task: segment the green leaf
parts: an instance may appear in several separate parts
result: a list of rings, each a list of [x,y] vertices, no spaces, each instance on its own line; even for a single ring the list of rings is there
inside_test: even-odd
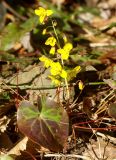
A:
[[[15,42],[20,42],[20,40],[25,34],[26,33],[32,31],[37,25],[38,24],[37,17],[33,16],[35,17],[32,17],[22,24],[9,23],[2,32],[1,34],[0,45],[0,50],[7,51],[13,48],[13,46],[17,43]]]
[[[25,32],[29,32],[33,29],[38,25],[38,17],[36,16],[34,16],[32,17],[25,22],[26,23],[21,24],[21,26],[20,26],[23,30]]]
[[[69,121],[68,116],[64,108],[54,101],[47,97],[43,96],[38,98],[38,104],[39,105],[35,106],[28,101],[25,100],[20,103],[17,113],[17,121],[18,127],[22,133],[23,133],[31,139],[37,143],[53,151],[58,151],[62,150],[68,136]]]
[[[10,23],[5,27],[5,28],[2,33],[1,38],[0,46],[0,50],[2,50],[6,51],[13,47],[14,43],[16,43],[18,40],[20,36],[19,30],[16,24]]]
[[[37,118],[39,115],[40,114],[38,110],[35,109],[37,108],[33,109],[33,105],[31,104],[29,104],[31,103],[25,100],[24,102],[23,100],[21,107],[22,113],[26,120],[34,118]]]

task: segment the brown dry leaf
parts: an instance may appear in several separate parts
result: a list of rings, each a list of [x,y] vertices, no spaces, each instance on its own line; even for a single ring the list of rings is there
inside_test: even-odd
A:
[[[112,36],[116,37],[116,27],[113,27],[107,31],[108,34]]]
[[[67,0],[52,0],[52,3],[58,6],[58,8],[62,7],[60,6]]]
[[[112,117],[116,119],[116,102],[114,103],[113,103],[108,106],[108,114]]]
[[[19,141],[13,148],[9,150],[7,154],[17,155],[18,156],[22,155],[22,152],[26,153],[27,152],[28,152],[34,155],[38,153],[36,152],[40,152],[38,151],[44,152],[49,151],[43,147],[42,147],[39,145],[35,143],[29,139],[27,138],[29,137],[25,137]]]
[[[111,37],[110,37],[106,35],[102,34],[98,36],[95,36],[94,34],[92,35],[85,35],[86,38],[93,43],[102,43],[100,44],[104,43],[108,43],[112,42]]]
[[[109,51],[104,51],[105,52],[98,57],[98,60],[100,60],[101,62],[102,63],[106,65],[106,64],[108,65],[111,64],[109,67],[111,68],[111,71],[110,72],[113,72],[112,74],[115,72],[116,72],[116,71],[113,69],[114,67],[113,66],[115,66],[115,63],[116,63],[116,50],[115,49],[113,49]],[[114,65],[113,64],[114,63]],[[113,68],[112,67],[113,67]]]
[[[51,0],[53,4],[54,4],[59,8],[57,9],[61,9],[61,5],[66,4],[73,4],[73,0]]]
[[[4,116],[0,119],[0,130],[1,132],[5,132],[8,124],[9,124],[10,120],[8,117]]]
[[[83,37],[84,38],[90,41],[91,42],[93,43],[90,43],[90,46],[93,47],[97,47],[110,46],[111,45],[112,46],[116,46],[116,41],[109,35],[102,33],[98,35],[95,35],[93,31],[92,33],[92,31],[87,29],[88,28],[84,28],[84,29],[86,32],[86,34],[82,35]]]
[[[102,45],[103,44],[101,43],[106,44],[108,43],[110,46],[110,42],[112,45],[113,43],[116,44],[116,42],[111,38],[112,37],[104,33],[101,33],[97,35],[91,30],[86,28],[84,28],[84,30],[86,33],[82,35],[83,37],[93,43],[97,43]]]
[[[28,138],[26,137],[24,137],[21,141],[14,146],[7,154],[11,154],[20,155],[21,154],[20,151],[22,151],[26,150]]]
[[[87,4],[87,6],[92,7],[94,7],[98,4],[96,3],[100,0],[85,0]]]
[[[0,135],[0,150],[4,152],[6,150],[8,150],[13,147],[13,144],[10,138],[7,134],[6,132],[2,133]]]
[[[92,97],[85,97],[83,100],[83,111],[87,114],[90,119],[94,118],[93,117],[92,109],[95,105],[95,103]]]
[[[108,0],[107,2],[110,8],[112,8],[116,9],[116,0]]]
[[[0,117],[4,117],[2,116],[5,115],[10,109],[14,108],[15,103],[14,100],[11,100],[7,102],[2,102],[2,101],[1,99],[0,106]]]
[[[95,17],[91,23],[92,26],[101,30],[103,30],[107,28],[107,26],[108,28],[110,24],[111,26],[111,23],[115,23],[116,21],[116,17],[113,17],[107,20],[104,20],[106,19],[96,17],[96,19]]]
[[[14,50],[18,50],[22,47],[21,43],[17,42],[16,42],[13,47]]]
[[[112,50],[104,52],[104,54],[99,57],[99,60],[106,59],[110,59],[114,61],[116,61],[116,50],[114,49],[112,49]],[[103,62],[102,61],[102,63],[103,63]]]
[[[106,160],[104,159],[110,160],[114,160],[116,157],[116,147],[110,143],[108,145],[108,142],[103,140],[102,138],[97,137],[97,141],[91,140],[91,145],[90,142],[87,146],[87,148],[84,153],[84,156],[86,156],[90,157],[91,160],[95,159],[94,160],[102,159]],[[105,152],[104,154],[104,150],[105,148]],[[93,151],[94,149],[94,153]],[[95,156],[97,155],[97,157]],[[96,155],[95,154],[96,152]]]
[[[26,71],[21,72],[23,71],[19,72],[19,74],[17,75],[13,75],[11,79],[9,80],[5,80],[7,81],[6,84],[8,82],[13,85],[17,85],[17,77],[18,79],[18,85],[27,84],[33,81],[34,78],[41,74],[41,71],[42,73],[44,69],[43,69],[41,65],[35,66],[30,66],[32,65],[28,66],[25,70]]]
[[[111,79],[103,79],[104,82],[109,85],[112,89],[116,90],[116,81],[115,81]]]

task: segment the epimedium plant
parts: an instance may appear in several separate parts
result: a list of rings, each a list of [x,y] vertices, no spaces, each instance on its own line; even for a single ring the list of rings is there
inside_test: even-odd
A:
[[[68,42],[66,36],[62,37],[62,38],[64,42],[64,46],[62,48],[59,40],[58,35],[55,28],[56,26],[56,22],[55,22],[50,18],[54,32],[54,35],[45,29],[43,31],[43,35],[48,34],[50,35],[46,41],[45,40],[45,45],[50,46],[49,54],[54,56],[55,58],[56,56],[57,61],[53,61],[52,59],[47,57],[44,55],[39,58],[40,61],[44,62],[45,69],[50,67],[50,71],[51,75],[49,75],[49,77],[55,85],[60,86],[62,83],[66,85],[67,96],[69,100],[70,94],[69,96],[68,82],[74,78],[81,69],[81,67],[79,66],[74,67],[76,68],[70,69],[66,69],[65,64],[64,66],[64,61],[68,60],[70,53],[73,48],[73,47],[72,43]],[[37,16],[39,16],[39,20],[41,24],[45,24],[46,20],[49,17],[53,14],[52,10],[45,10],[44,8],[40,7],[34,11]],[[80,80],[79,82],[79,89],[82,90],[83,88],[83,84]]]
[[[20,130],[22,132],[32,140],[37,143],[53,151],[61,151],[63,148],[65,144],[66,140],[68,136],[69,123],[69,119],[66,111],[62,105],[56,102],[50,98],[42,95],[41,97],[38,97],[38,102],[37,106],[33,105],[30,101],[24,100],[21,102],[18,108],[17,115],[17,121],[18,127]],[[62,47],[59,41],[58,35],[55,28],[56,24],[50,17],[53,13],[53,11],[51,10],[47,10],[41,7],[39,7],[39,8],[35,10],[35,14],[40,17],[39,18],[40,23],[43,25],[47,22],[48,18],[51,20],[54,33],[54,34],[47,31],[47,28],[43,29],[43,35],[47,34],[49,35],[45,42],[45,45],[50,47],[49,54],[52,57],[48,57],[44,55],[39,58],[40,61],[44,63],[45,68],[50,68],[50,73],[49,77],[56,86],[65,85],[66,87],[66,91],[68,99],[70,98],[69,90],[68,88],[68,84],[77,74],[80,71],[81,67],[79,66],[74,67],[76,68],[71,69],[67,69],[64,62],[69,58],[71,50],[73,49],[73,47],[72,43],[68,42],[67,38],[66,37],[62,37],[64,44]],[[82,90],[83,88],[83,84],[80,80],[79,85],[79,89]],[[53,60],[52,56],[54,56],[56,60]]]

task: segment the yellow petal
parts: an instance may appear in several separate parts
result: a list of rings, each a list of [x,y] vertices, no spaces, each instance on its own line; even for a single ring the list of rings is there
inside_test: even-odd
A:
[[[44,36],[46,34],[47,30],[45,28],[42,33]]]
[[[47,17],[48,16],[49,16],[53,14],[53,11],[51,10],[46,10]]]
[[[44,62],[44,66],[47,68],[51,66],[51,63],[54,62],[50,59],[44,56],[43,56],[38,59],[42,62]]]
[[[41,61],[45,61],[47,57],[43,56],[42,56],[38,59]]]
[[[35,14],[39,16],[44,13],[45,13],[45,9],[41,7],[37,8],[39,9],[35,9]]]
[[[69,57],[69,52],[64,52],[66,53],[61,54],[61,58],[64,60],[67,60]]]
[[[69,52],[73,47],[71,43],[66,43],[64,47],[63,48],[64,50]]]
[[[64,70],[63,69],[60,75],[62,78],[67,78],[67,72]]]
[[[67,60],[69,56],[69,52],[68,52],[63,49],[58,49],[57,51],[60,55],[61,53],[61,57],[63,60]]]
[[[58,49],[57,48],[57,52],[60,54],[64,54],[65,53],[64,49],[60,49],[62,48]]]
[[[75,70],[73,71],[77,73],[76,74],[80,72],[81,68],[80,66],[76,66],[73,70]]]
[[[75,68],[68,71],[68,81],[69,81],[76,77],[76,75],[80,72],[81,68],[80,66],[76,66]]]
[[[49,76],[49,77],[52,81],[52,83],[59,86],[61,83],[61,81],[52,76]]]
[[[50,37],[46,40],[45,45],[49,45],[53,47],[53,45],[54,47],[56,43],[56,39],[54,37]]]
[[[62,69],[62,67],[60,63],[58,62],[53,62],[51,65],[51,71],[50,69],[51,75],[55,75],[53,76],[58,75],[61,73]]]
[[[84,86],[81,80],[78,84],[80,90],[83,90]]]
[[[63,48],[58,49],[57,51],[60,55],[61,53],[61,57],[63,60],[67,60],[69,57],[69,53],[70,51],[73,47],[71,43],[66,43]]]
[[[50,52],[49,53],[53,55],[55,54],[55,47],[51,47]]]
[[[40,21],[40,23],[44,24],[44,22],[46,15],[42,14],[44,15],[41,15],[39,19]]]
[[[45,24],[44,23],[45,18],[51,15],[52,13],[53,15],[53,11],[51,10],[47,10],[42,7],[37,8],[39,9],[35,9],[35,14],[39,16],[40,23],[41,23]]]

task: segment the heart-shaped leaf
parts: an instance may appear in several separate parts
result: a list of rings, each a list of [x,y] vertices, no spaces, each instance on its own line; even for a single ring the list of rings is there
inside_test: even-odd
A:
[[[20,104],[17,113],[17,119],[18,127],[20,130],[22,132],[32,140],[37,143],[38,143],[44,147],[49,149],[53,151],[58,151],[62,150],[67,138],[68,134],[69,121],[68,116],[64,108],[54,101],[47,97],[43,96],[40,98],[39,96],[38,101],[38,106],[35,106],[28,101],[27,100],[23,100]]]

